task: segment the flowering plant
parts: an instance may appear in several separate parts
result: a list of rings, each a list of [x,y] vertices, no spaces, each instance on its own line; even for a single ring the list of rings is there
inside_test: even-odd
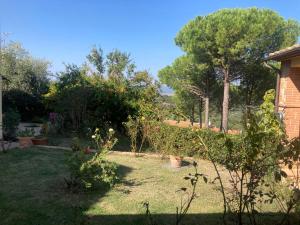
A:
[[[93,188],[107,186],[112,186],[118,181],[117,170],[118,167],[116,163],[108,161],[105,157],[106,155],[113,147],[116,144],[117,140],[114,136],[115,132],[112,128],[109,129],[106,138],[102,136],[99,128],[96,128],[92,138],[96,144],[96,148],[97,152],[91,157],[87,157],[86,154],[90,151],[89,147],[83,151],[79,150],[74,152],[71,157],[68,161],[68,165],[70,172],[70,177],[65,179],[68,188],[73,189],[79,187],[83,187],[88,189]]]
[[[92,135],[92,139],[93,139],[96,145],[97,149],[98,152],[104,154],[112,150],[113,146],[117,143],[117,138],[114,137],[115,133],[115,131],[111,128],[108,130],[107,137],[105,138],[101,136],[101,132],[99,128],[96,128],[94,134]]]

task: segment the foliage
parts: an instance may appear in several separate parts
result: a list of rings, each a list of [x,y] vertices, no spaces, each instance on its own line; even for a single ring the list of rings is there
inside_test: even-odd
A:
[[[195,146],[195,149],[202,152],[212,163],[216,173],[217,177],[211,179],[210,183],[214,184],[218,183],[218,189],[223,197],[223,204],[224,208],[223,219],[223,224],[250,224],[254,225],[259,224],[257,219],[262,205],[267,204],[277,203],[283,216],[277,223],[281,225],[286,224],[290,224],[290,215],[300,201],[299,180],[298,175],[291,185],[289,179],[285,185],[278,183],[282,178],[287,178],[287,174],[280,169],[280,164],[288,165],[292,169],[294,162],[299,160],[300,150],[300,140],[287,141],[283,126],[274,113],[274,106],[275,90],[270,90],[265,93],[264,102],[256,113],[250,113],[244,132],[241,136],[230,136],[220,133],[213,139],[209,136],[186,128],[184,137],[188,139],[182,142],[180,141],[185,139],[180,137],[180,131],[177,135],[176,129],[183,131],[184,128],[173,127],[172,131],[165,129],[164,125],[156,126],[156,132],[160,134],[160,130],[168,134],[161,137],[160,149],[172,149],[176,148],[188,149],[188,147],[180,144],[194,139],[189,135],[194,135],[200,140],[199,147]],[[145,206],[147,214],[150,220],[150,224],[155,224],[149,209],[149,203],[146,202]],[[186,177],[193,184],[194,178]],[[227,182],[227,175],[229,175],[229,182]],[[207,182],[209,178],[203,177]],[[174,134],[175,138],[169,134]],[[188,199],[192,200],[192,196]]]
[[[75,138],[72,138],[71,146],[70,146],[73,152],[79,152],[83,150],[84,149],[84,145],[80,142],[82,141],[77,137],[73,137]]]
[[[3,97],[4,113],[6,110],[6,108],[10,108],[18,111],[21,117],[22,122],[23,121],[30,121],[35,117],[43,117],[46,113],[46,111],[41,99],[41,96],[39,97],[26,92],[19,89],[10,89],[10,90],[3,92]]]
[[[125,128],[126,126],[127,133],[130,138],[131,142],[131,151],[134,152],[141,152],[141,151],[147,135],[146,126],[144,126],[144,123],[145,117],[138,118],[140,117],[132,118],[130,115],[127,122],[124,122]]]
[[[221,138],[222,134],[212,131],[208,129],[184,128],[176,126],[172,126],[165,123],[164,122],[150,121],[145,120],[142,125],[147,127],[147,133],[144,134],[148,143],[152,147],[154,151],[159,152],[165,154],[171,154],[179,156],[192,156],[206,158],[206,153],[204,148],[199,142],[198,136],[200,136],[204,139],[210,142],[216,143],[216,142],[220,143],[219,150],[224,149],[225,140]],[[234,140],[240,138],[237,136],[233,136],[232,139]]]
[[[9,44],[2,46],[0,58],[1,58],[1,63],[0,74],[4,76],[3,85],[3,104],[5,107],[15,109],[20,113],[22,121],[30,121],[34,116],[41,117],[45,115],[45,108],[42,102],[42,95],[48,91],[50,73],[48,70],[50,63],[44,60],[34,58],[18,43],[11,42]]]
[[[87,57],[88,61],[96,67],[97,71],[100,76],[104,76],[103,75],[105,71],[104,58],[103,54],[103,50],[101,48],[97,49],[96,47],[93,47],[91,50],[90,54]]]
[[[128,121],[124,123],[127,131],[128,136],[130,137],[131,143],[131,151],[133,152],[137,152],[138,146],[138,137],[140,130],[140,124],[138,120],[139,119],[133,119],[130,115],[128,118]]]
[[[131,91],[130,86],[126,83],[121,84],[123,85],[118,85],[111,81],[101,81],[96,83],[93,87],[87,110],[88,110],[88,114],[86,118],[87,119],[86,123],[88,127],[95,128],[97,124],[101,124],[102,127],[108,124],[117,128],[121,129],[123,124],[122,123],[127,120],[128,115],[135,115],[138,110],[138,106],[134,103],[136,100],[135,95]]]
[[[248,106],[246,107],[256,106],[259,104],[261,104],[262,98],[267,90],[274,88],[276,85],[276,75],[275,71],[269,69],[259,64],[254,63],[254,64],[249,63],[244,67],[240,69],[243,70],[243,74],[246,74],[242,78],[238,87],[239,98],[240,98],[242,104]]]
[[[49,79],[48,77],[50,74],[48,70],[50,63],[44,60],[34,58],[18,43],[11,42],[7,45],[3,46],[1,50],[1,68],[0,73],[6,77],[10,81],[4,83],[3,90],[8,91],[13,89],[17,89],[39,98],[42,94],[46,93],[48,89]]]
[[[175,60],[170,67],[168,66],[159,71],[158,75],[161,82],[167,85],[172,88],[175,92],[174,98],[177,106],[194,122],[194,115],[195,108],[198,108],[199,116],[200,118],[203,111],[203,107],[202,102],[204,98],[218,98],[220,95],[220,93],[214,90],[220,89],[213,72],[213,68],[209,64],[198,62],[192,55],[188,54],[180,57]],[[196,88],[199,90],[195,93],[192,89]]]
[[[26,128],[23,130],[21,130],[17,132],[17,136],[20,137],[34,137],[34,135],[35,133],[33,128]]]
[[[250,8],[248,9],[234,9],[224,9],[205,16],[199,16],[184,26],[175,39],[177,45],[188,54],[190,54],[197,58],[202,63],[207,63],[213,67],[215,74],[224,85],[224,90],[222,106],[222,127],[226,132],[228,119],[230,83],[236,80],[250,80],[246,77],[260,66],[261,68],[266,54],[273,52],[281,48],[289,46],[296,42],[300,33],[300,26],[296,21],[286,20],[275,12],[265,9]],[[256,75],[260,76],[260,74],[254,73]],[[263,85],[262,89],[266,90]]]
[[[286,174],[280,170],[278,162],[286,157],[286,152],[290,152],[292,149],[286,149],[286,139],[283,127],[274,112],[274,106],[273,102],[275,97],[274,90],[266,91],[264,98],[264,102],[260,107],[259,111],[249,116],[248,122],[240,139],[234,141],[228,136],[224,135],[223,139],[225,142],[225,148],[220,148],[220,142],[208,142],[199,136],[200,141],[206,150],[208,159],[213,163],[217,176],[212,182],[218,182],[220,191],[223,197],[224,208],[223,221],[225,225],[227,221],[228,213],[234,214],[234,221],[240,225],[245,224],[245,220],[244,215],[247,215],[247,219],[250,224],[257,224],[257,215],[259,212],[259,203],[271,203],[277,197],[273,190],[269,188],[270,184],[266,182],[268,176],[275,175],[273,178],[274,183],[281,176],[286,177]],[[230,187],[227,188],[224,184],[224,175],[220,174],[221,168],[218,163],[222,164],[231,177],[230,182]],[[288,209],[287,214],[294,207],[296,202],[288,200]]]
[[[94,133],[92,136],[92,138],[96,144],[98,153],[104,155],[105,155],[110,151],[117,142],[117,138],[113,137],[115,136],[115,131],[111,128],[108,129],[108,133],[106,137],[102,137],[101,134],[100,129],[98,128],[96,128]]]
[[[116,183],[118,179],[117,174],[117,164],[110,162],[105,159],[106,154],[111,150],[117,141],[114,137],[114,130],[110,128],[106,138],[105,138],[100,135],[100,131],[97,127],[92,137],[95,142],[97,149],[96,153],[92,157],[88,156],[78,141],[74,139],[75,143],[72,147],[73,153],[67,162],[68,167],[70,172],[70,177],[65,179],[68,188],[76,192],[79,188],[92,189],[105,186],[112,186]]]
[[[118,82],[123,80],[125,77],[125,72],[128,77],[133,73],[135,68],[135,64],[131,62],[133,61],[132,60],[129,53],[122,52],[116,49],[109,53],[108,52],[106,64],[107,66],[108,77],[113,80]]]
[[[117,166],[115,163],[105,160],[101,154],[96,154],[93,158],[85,162],[81,165],[80,170],[81,181],[83,184],[85,188],[95,188],[108,185],[108,186],[112,187],[118,180],[117,173]]]
[[[112,80],[99,79],[99,77],[89,76],[87,72],[83,67],[79,68],[73,65],[67,65],[66,72],[61,73],[57,82],[51,84],[49,93],[45,97],[48,110],[58,113],[63,117],[62,126],[66,129],[70,129],[81,132],[87,127],[94,129],[98,125],[104,126],[108,125],[121,129],[124,121],[126,121],[129,115],[133,116],[137,115],[139,111],[145,109],[145,106],[155,104],[158,97],[158,86],[153,80],[147,72],[137,72],[131,78],[120,83],[116,83]]]
[[[4,114],[3,121],[3,125],[4,137],[10,139],[10,138],[14,138],[16,134],[16,131],[20,121],[20,114],[18,113],[19,112],[10,108],[6,109],[6,110]]]
[[[87,102],[90,96],[90,87],[87,80],[83,70],[74,65],[66,65],[66,72],[61,72],[58,81],[52,84],[51,83],[50,92],[45,95],[48,105],[56,112],[60,114],[65,118],[64,122],[66,123],[70,122],[71,128],[76,131],[78,131],[82,125],[84,119],[86,115],[87,106]]]

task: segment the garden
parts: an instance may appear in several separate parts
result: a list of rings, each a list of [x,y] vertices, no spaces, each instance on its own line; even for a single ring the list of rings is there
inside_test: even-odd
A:
[[[265,55],[296,43],[300,34],[299,22],[284,19],[273,11],[254,8],[246,9],[226,9],[192,20],[180,30],[175,39],[176,44],[184,51],[184,55],[176,59],[173,64],[160,70],[158,75],[160,81],[155,80],[147,70],[138,71],[130,54],[115,49],[105,55],[101,48],[93,47],[82,65],[66,64],[64,70],[54,75],[49,72],[47,61],[34,58],[19,44],[14,42],[4,45],[1,51],[1,73],[6,78],[3,82],[3,135],[0,156],[0,225],[101,224],[147,224],[151,225],[172,224],[222,224],[279,225],[298,224],[300,220],[300,196],[298,166],[300,151],[300,139],[288,139],[282,119],[275,112],[275,96],[276,70],[280,65],[274,61],[270,67],[265,65]],[[163,95],[161,89],[163,84],[174,89],[174,96]]]

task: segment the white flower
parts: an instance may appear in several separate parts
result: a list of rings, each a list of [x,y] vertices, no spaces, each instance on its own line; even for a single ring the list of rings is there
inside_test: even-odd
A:
[[[97,128],[96,127],[95,132],[98,132],[99,130],[99,128]]]
[[[114,131],[111,127],[109,130],[110,133],[114,132]]]
[[[96,135],[92,135],[92,139],[95,139],[96,137]]]

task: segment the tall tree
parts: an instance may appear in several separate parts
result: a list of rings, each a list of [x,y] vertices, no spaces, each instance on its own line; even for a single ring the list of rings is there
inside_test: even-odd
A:
[[[154,113],[153,109],[157,104],[160,100],[160,92],[159,94],[160,87],[159,83],[153,79],[153,78],[148,71],[144,70],[145,71],[138,71],[133,74],[128,81],[130,92],[133,99],[136,99],[131,103],[136,106],[134,107],[138,109],[140,114],[144,116],[149,116],[149,115]]]
[[[248,108],[261,104],[262,98],[263,97],[266,90],[274,89],[276,85],[276,76],[275,72],[259,64],[253,64],[249,63],[246,67],[242,68],[242,72],[244,75],[240,81],[239,89],[240,91],[240,97],[242,98],[244,105]]]
[[[162,83],[166,84],[170,87],[174,89],[176,94],[177,100],[179,100],[184,107],[189,108],[191,117],[193,117],[195,105],[198,105],[199,113],[199,121],[201,127],[202,125],[202,110],[203,100],[205,100],[206,106],[206,126],[208,126],[208,100],[212,93],[211,89],[216,83],[213,74],[210,74],[213,72],[211,67],[207,64],[203,63],[198,63],[193,56],[189,55],[185,55],[176,59],[171,66],[168,66],[159,71],[158,75]]]
[[[88,56],[87,57],[88,61],[96,68],[99,75],[102,77],[105,71],[105,65],[104,61],[103,50],[100,48],[93,47],[90,52]]]
[[[48,69],[49,69],[50,62],[43,60],[34,58],[20,45],[22,44],[12,42],[3,48],[1,52],[2,56],[2,60],[1,64],[0,73],[4,75],[10,81],[4,83],[4,92],[13,89],[17,89],[36,96],[40,96],[48,91],[49,81],[49,77],[50,73]]]
[[[275,12],[265,9],[250,8],[248,9],[224,9],[205,16],[199,16],[184,26],[175,39],[177,45],[181,47],[186,52],[192,54],[201,61],[205,62],[210,61],[214,67],[216,73],[222,80],[224,85],[222,111],[222,122],[223,130],[227,132],[228,126],[229,98],[230,83],[246,75],[241,68],[247,66],[248,62],[259,64],[262,62],[266,54],[287,46],[294,44],[297,40],[300,30],[298,22],[290,20],[287,21]]]
[[[88,102],[91,96],[91,85],[85,72],[82,68],[72,64],[66,64],[65,67],[65,71],[58,73],[58,79],[52,83],[49,93],[45,97],[49,107],[62,115],[64,119],[71,121],[72,128],[77,132],[81,128],[87,113]]]
[[[123,52],[120,51],[116,49],[109,53],[108,53],[106,62],[108,75],[109,78],[115,80],[119,80],[123,79],[127,75],[128,77],[132,75],[134,71],[135,67],[135,65],[132,60],[130,54]]]

